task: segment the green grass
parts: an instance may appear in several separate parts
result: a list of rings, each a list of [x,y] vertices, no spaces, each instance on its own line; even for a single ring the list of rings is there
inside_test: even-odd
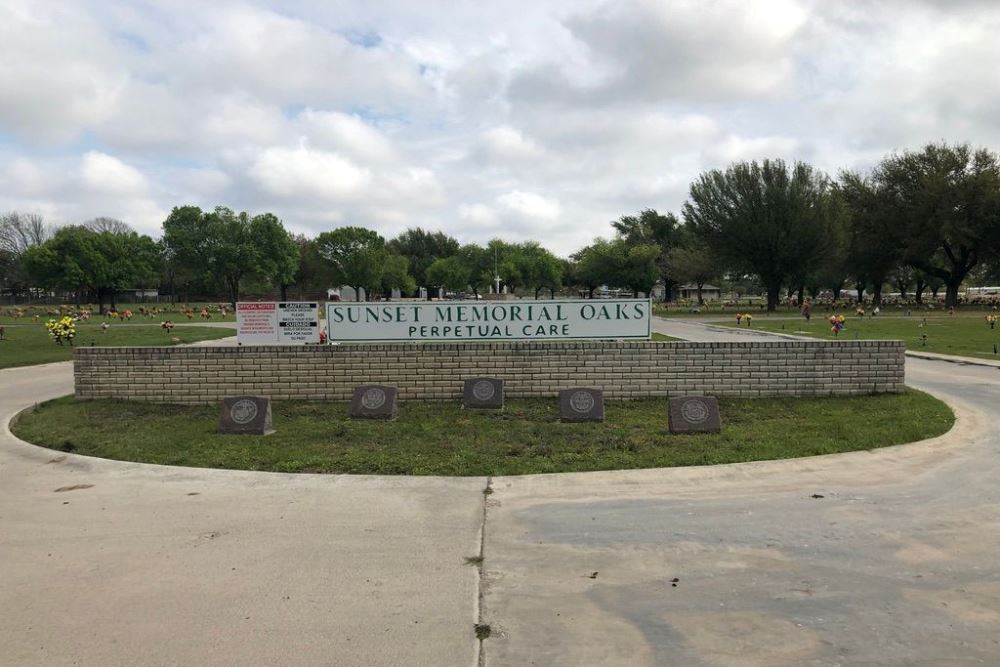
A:
[[[78,347],[94,345],[101,346],[167,346],[220,338],[236,335],[232,329],[189,326],[179,326],[169,333],[157,326],[125,326],[116,322],[103,334],[99,324],[78,324],[74,346]],[[0,341],[0,369],[71,360],[73,347],[68,345],[58,346],[50,337],[42,324],[5,325],[6,337]]]
[[[847,319],[845,327],[838,336],[834,336],[828,318],[830,313],[816,313],[808,323],[802,318],[769,319],[755,314],[752,324],[754,329],[821,338],[852,340],[889,339],[905,341],[907,349],[920,351],[1000,360],[1000,355],[994,355],[994,344],[1000,352],[1000,323],[992,330],[984,318],[984,313],[957,314],[953,316],[945,314],[900,316],[858,317],[851,312],[844,313]],[[735,317],[726,325],[735,326]],[[926,341],[921,340],[926,334]]]
[[[671,341],[682,340],[675,337],[668,336],[664,334],[653,332],[651,335],[651,340],[656,341]]]
[[[176,323],[189,322],[193,324],[205,321],[216,322],[236,322],[235,315],[227,304],[227,314],[224,318],[219,311],[219,303],[208,304],[198,303],[183,304],[179,303],[145,303],[133,304],[124,303],[116,305],[118,312],[123,314],[126,309],[133,311],[133,317],[128,320],[117,318],[113,319],[99,315],[96,304],[84,304],[80,310],[91,310],[92,316],[90,321],[99,323],[103,321],[122,324],[159,324],[162,320],[170,319]],[[28,305],[12,306],[0,306],[0,325],[9,324],[43,323],[50,318],[58,318],[60,310],[65,314],[74,314],[77,309],[71,305]],[[207,305],[212,318],[206,320],[200,317],[200,311]],[[139,308],[156,309],[160,311],[151,315],[142,315]],[[189,321],[182,309],[193,309],[193,316]],[[21,311],[22,317],[15,317],[15,311]]]
[[[347,403],[276,402],[273,407],[274,434],[265,437],[221,435],[216,432],[220,406],[176,406],[105,400],[82,402],[68,396],[42,405],[34,413],[23,416],[13,429],[20,438],[58,450],[121,460],[200,467],[289,472],[466,475],[494,475],[701,465],[818,455],[873,448],[919,440],[946,432],[954,422],[950,409],[936,398],[911,389],[902,394],[827,398],[720,400],[724,431],[720,434],[677,436],[668,434],[666,399],[607,403],[605,423],[568,424],[558,421],[558,405],[555,399],[511,400],[502,413],[461,410],[456,402],[402,402],[397,421],[349,420]]]

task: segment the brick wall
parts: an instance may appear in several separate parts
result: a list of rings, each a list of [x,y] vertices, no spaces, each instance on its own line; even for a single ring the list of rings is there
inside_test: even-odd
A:
[[[347,400],[356,384],[373,383],[397,385],[402,399],[459,399],[463,379],[480,375],[504,378],[508,397],[553,396],[562,388],[585,385],[604,389],[608,398],[634,398],[687,394],[746,397],[848,395],[902,391],[904,379],[904,344],[899,341],[794,341],[718,343],[581,341],[553,343],[523,342],[419,344],[402,343],[296,347],[203,347],[77,348],[74,353],[75,388],[78,399],[115,398],[167,403],[212,403],[227,395],[258,394],[278,399]]]

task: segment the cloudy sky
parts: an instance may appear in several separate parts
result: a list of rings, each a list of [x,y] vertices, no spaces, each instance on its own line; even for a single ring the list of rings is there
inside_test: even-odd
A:
[[[388,238],[410,226],[441,228],[465,241],[537,239],[564,255],[609,231],[608,221],[645,207],[677,212],[698,172],[737,160],[770,157],[806,160],[834,175],[840,168],[864,169],[888,152],[936,140],[969,141],[1000,150],[1000,3],[987,1],[631,0],[613,2],[542,0],[388,2],[172,0],[153,1],[0,0],[0,209],[39,212],[51,223],[73,223],[97,216],[115,216],[154,236],[172,206],[189,203],[277,213],[293,231],[311,234],[350,223],[374,228]]]

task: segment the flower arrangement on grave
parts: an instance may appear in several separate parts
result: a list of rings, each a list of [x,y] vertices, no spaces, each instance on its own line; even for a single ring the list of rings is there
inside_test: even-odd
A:
[[[859,306],[856,310],[856,315],[859,317],[864,317],[865,315],[865,309]]]
[[[107,332],[107,331],[110,327],[109,323],[105,321],[106,322],[102,322],[100,326],[102,334]]]
[[[169,332],[175,327],[174,323],[170,320],[166,320],[161,323],[161,328]]]
[[[59,319],[51,319],[46,322],[45,327],[49,334],[56,344],[61,346],[67,340],[71,346],[76,333],[75,322],[74,318],[68,316],[64,316]]]
[[[998,318],[998,316],[993,314],[987,314],[985,317],[986,322],[989,324],[991,329],[994,329]]]
[[[742,320],[744,316],[742,313],[737,312],[735,316],[738,327],[742,322]]]
[[[748,328],[751,327],[752,322],[753,318],[753,315],[749,313],[744,314],[744,318],[747,324]]]
[[[844,327],[846,322],[845,316],[841,315],[834,315],[829,318],[831,325],[831,330],[835,336],[839,335],[839,334]]]

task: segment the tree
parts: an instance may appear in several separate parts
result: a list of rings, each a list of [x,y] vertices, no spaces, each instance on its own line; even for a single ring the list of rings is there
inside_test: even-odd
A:
[[[670,268],[670,274],[673,280],[679,283],[692,283],[696,286],[698,303],[700,306],[704,303],[702,291],[705,284],[717,275],[717,265],[707,246],[702,243],[695,242],[689,246],[676,246],[670,250],[667,264]]]
[[[827,219],[827,179],[807,164],[796,162],[790,169],[782,159],[736,163],[724,171],[714,170],[704,173],[691,185],[689,201],[685,203],[683,213],[685,220],[727,268],[756,275],[767,288],[768,311],[773,311],[778,303],[781,286],[794,278],[805,275],[809,267],[820,260],[826,240]]]
[[[433,232],[419,228],[413,228],[407,230],[388,243],[388,249],[392,252],[403,256],[408,260],[411,274],[418,285],[427,288],[428,300],[432,297],[432,287],[439,287],[428,280],[426,273],[431,264],[438,259],[456,255],[460,246],[457,240],[441,231]]]
[[[12,298],[31,287],[28,274],[21,257],[27,249],[41,244],[51,237],[51,231],[40,215],[11,212],[0,216],[0,288],[10,289]]]
[[[469,286],[470,268],[459,256],[436,259],[426,271],[427,280],[435,285],[439,285],[450,291],[457,292],[464,291]]]
[[[657,261],[660,254],[660,247],[653,244],[645,244],[641,245],[621,247],[616,254],[623,257],[623,261],[618,270],[615,282],[619,287],[627,287],[634,292],[642,292],[648,295],[658,279],[660,274]],[[616,241],[612,244],[621,243]]]
[[[322,233],[316,238],[316,245],[319,256],[327,262],[332,270],[334,279],[338,285],[348,285],[355,289],[357,301],[361,301],[361,288],[369,293],[377,290],[381,282],[388,253],[384,239],[374,231],[359,227],[348,226]]]
[[[492,252],[481,246],[474,244],[468,244],[460,247],[458,255],[470,270],[469,279],[469,285],[478,299],[481,291],[489,291],[494,283],[494,258]]]
[[[263,213],[250,218],[250,231],[252,242],[256,245],[258,257],[255,273],[272,285],[279,286],[281,301],[287,300],[287,287],[294,283],[296,273],[299,267],[299,247],[276,216],[270,213]]]
[[[284,299],[287,286],[293,282],[298,262],[298,250],[279,219],[271,213],[265,213],[252,216],[246,212],[237,213],[231,209],[220,206],[209,212],[194,206],[174,207],[163,225],[163,244],[165,258],[172,270],[186,282],[207,278],[223,286],[234,309],[245,279],[252,275],[280,288]]]
[[[514,261],[518,266],[522,284],[534,288],[536,300],[542,289],[549,289],[551,294],[562,285],[562,266],[560,260],[536,242],[526,242],[515,247]]]
[[[391,253],[386,256],[383,273],[381,280],[381,289],[386,298],[390,298],[394,289],[398,289],[402,294],[414,292],[417,287],[415,281],[409,272],[409,261],[401,255]]]
[[[858,302],[862,302],[862,293],[865,286],[871,283],[873,291],[873,303],[880,307],[882,286],[900,264],[901,256],[900,241],[896,227],[887,227],[886,222],[888,215],[888,195],[884,185],[872,179],[865,179],[854,173],[844,172],[836,190],[848,213],[848,265],[857,285]]]
[[[296,235],[291,238],[296,245],[298,254],[297,265],[294,277],[294,283],[298,289],[298,293],[300,300],[304,290],[324,289],[329,286],[329,268],[327,264],[319,255],[314,240],[310,239],[303,235]]]
[[[901,240],[905,260],[928,275],[939,278],[946,287],[945,306],[957,306],[960,284],[976,266],[1000,253],[1000,163],[996,154],[984,149],[974,150],[967,144],[953,145],[929,144],[918,152],[906,152],[886,158],[873,171],[872,180],[885,195],[883,230],[904,230]]]
[[[29,249],[24,253],[25,264],[32,278],[43,286],[76,291],[78,304],[83,289],[94,292],[101,310],[107,297],[115,307],[115,294],[121,289],[146,286],[157,279],[160,259],[158,246],[151,238],[131,232],[127,233],[95,232],[83,226],[67,226],[58,230],[50,240]]]
[[[596,239],[592,245],[575,254],[576,264],[575,277],[587,288],[589,298],[593,298],[593,293],[596,288],[605,285],[630,289],[637,292],[649,293],[659,276],[657,261],[660,250],[658,246],[651,244],[631,245],[621,238],[612,240]]]
[[[97,233],[108,232],[114,234],[126,234],[136,232],[131,226],[117,219],[106,217],[96,217],[84,223],[83,226]]]
[[[590,245],[579,251],[573,256],[576,261],[575,270],[575,276],[577,281],[588,290],[588,298],[593,298],[593,293],[596,288],[611,282],[618,269],[619,263],[616,257],[615,250],[611,242],[605,239],[598,238]]]
[[[623,216],[611,224],[621,238],[630,245],[657,245],[660,251],[659,255],[658,268],[665,287],[664,301],[670,301],[675,281],[672,276],[669,265],[670,250],[682,242],[683,229],[673,213],[661,214],[653,209],[645,209],[635,216]]]

